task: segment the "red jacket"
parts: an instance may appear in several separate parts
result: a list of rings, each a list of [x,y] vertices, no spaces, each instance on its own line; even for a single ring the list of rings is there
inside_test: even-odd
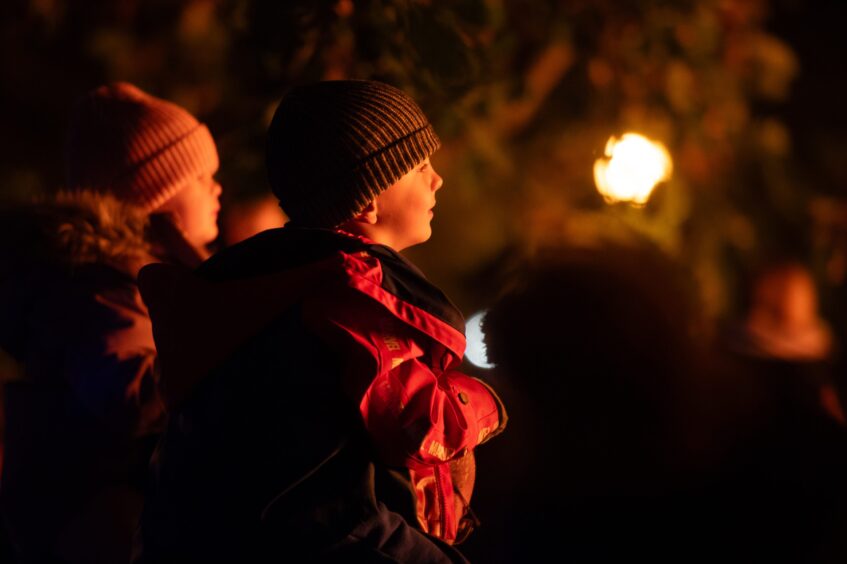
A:
[[[418,519],[423,530],[448,542],[454,542],[462,514],[456,514],[461,504],[454,500],[454,486],[448,462],[464,456],[501,428],[502,409],[491,390],[485,384],[458,371],[466,344],[463,332],[424,308],[405,301],[383,286],[383,261],[365,251],[356,253],[341,253],[344,290],[307,300],[304,315],[307,325],[333,345],[344,350],[358,362],[348,364],[346,378],[355,390],[367,385],[359,404],[366,428],[383,461],[388,464],[408,468],[416,494]]]
[[[464,506],[455,499],[450,463],[466,455],[502,428],[506,418],[497,398],[486,385],[457,371],[465,348],[462,316],[443,294],[393,250],[336,231],[283,229],[267,232],[207,262],[195,276],[160,265],[146,268],[140,279],[142,292],[150,308],[162,371],[165,400],[172,410],[178,407],[206,377],[258,333],[293,306],[299,308],[303,325],[344,361],[341,381],[346,396],[359,407],[364,426],[382,463],[407,469],[416,494],[418,519],[421,529],[448,542],[454,542]],[[212,313],[208,312],[208,303],[218,304]]]

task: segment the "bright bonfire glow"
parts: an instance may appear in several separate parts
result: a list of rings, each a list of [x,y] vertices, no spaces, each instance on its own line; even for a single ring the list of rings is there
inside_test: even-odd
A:
[[[480,311],[471,316],[466,322],[466,332],[467,346],[465,356],[470,362],[479,367],[489,369],[495,366],[488,362],[486,348],[484,341],[484,335],[481,327],[486,311]]]
[[[640,134],[626,133],[619,139],[611,137],[605,147],[606,158],[596,160],[594,164],[594,176],[597,189],[609,203],[625,201],[641,205],[646,203],[658,183],[670,178],[672,170],[672,160],[664,145],[650,140]]]

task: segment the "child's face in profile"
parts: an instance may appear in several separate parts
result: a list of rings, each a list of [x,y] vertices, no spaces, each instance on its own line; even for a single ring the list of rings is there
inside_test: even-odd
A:
[[[386,244],[399,251],[411,246],[427,241],[432,234],[430,223],[434,215],[433,210],[436,203],[436,191],[442,187],[443,180],[436,172],[427,158],[402,177],[394,184],[378,195],[374,201],[377,215],[377,225]]]
[[[173,197],[156,210],[170,212],[175,216],[184,235],[189,242],[198,247],[202,247],[214,241],[218,234],[217,218],[220,207],[219,198],[221,194],[221,187],[214,178],[213,173],[207,172],[186,183]]]

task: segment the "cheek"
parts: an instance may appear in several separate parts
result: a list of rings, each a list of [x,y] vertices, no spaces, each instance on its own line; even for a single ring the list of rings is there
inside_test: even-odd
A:
[[[191,200],[189,209],[187,214],[193,227],[199,230],[208,230],[211,223],[215,222],[214,210],[217,205],[217,199],[210,194],[197,194],[197,196]]]
[[[198,211],[202,210],[203,216],[214,216],[214,211],[218,205],[218,198],[215,194],[210,193],[202,195],[202,198],[198,198],[197,205]]]
[[[408,204],[410,209],[421,210],[429,210],[432,206],[432,196],[429,190],[426,190],[419,188],[410,196]]]

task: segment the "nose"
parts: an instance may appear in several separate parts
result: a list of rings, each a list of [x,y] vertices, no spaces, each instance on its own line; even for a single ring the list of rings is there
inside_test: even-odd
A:
[[[222,187],[218,182],[213,180],[212,183],[212,193],[214,197],[219,197],[222,193]]]
[[[443,178],[432,168],[433,181],[432,186],[433,193],[438,190],[442,187],[443,183]]]

